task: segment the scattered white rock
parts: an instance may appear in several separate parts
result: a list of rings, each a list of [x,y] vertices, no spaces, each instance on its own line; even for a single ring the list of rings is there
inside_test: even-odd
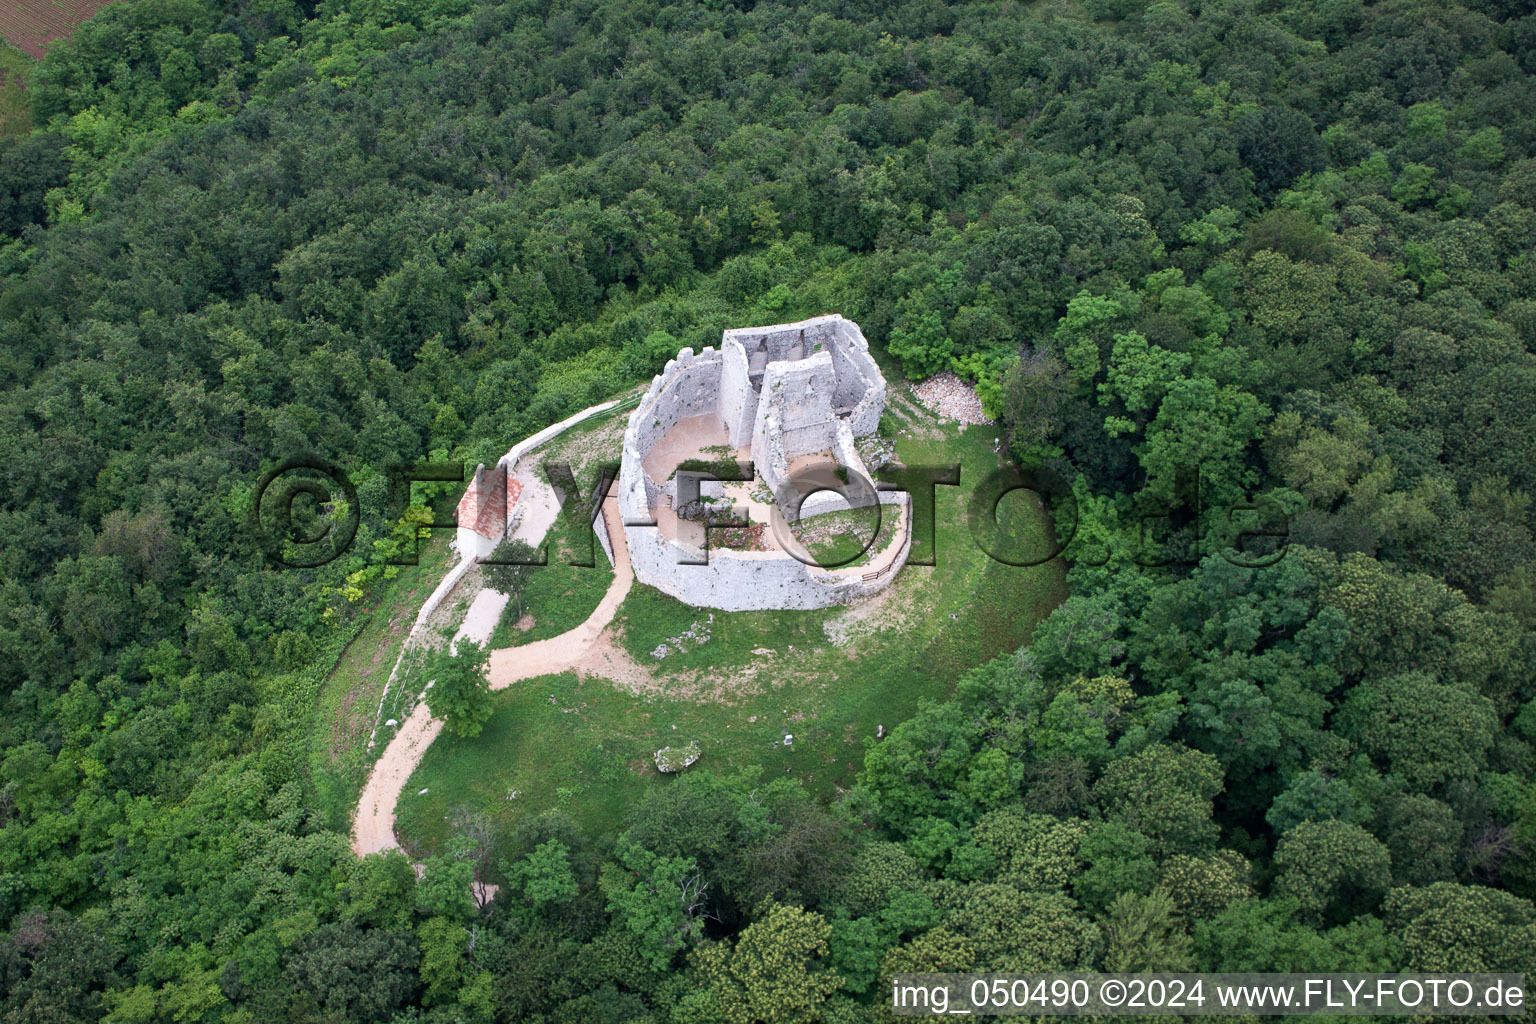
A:
[[[942,419],[959,421],[960,425],[989,423],[973,387],[962,380],[950,370],[933,377],[914,387],[914,392],[921,403]]]
[[[425,795],[429,792],[429,788],[424,788],[418,791],[418,795]]]
[[[877,470],[895,461],[895,447],[893,443],[874,433],[856,440],[855,448],[869,469]]]
[[[693,622],[687,630],[676,636],[670,637],[651,651],[652,657],[659,660],[665,658],[674,648],[680,653],[686,649],[685,644],[701,645],[709,642],[712,636],[713,613],[709,613],[705,623]]]
[[[395,727],[398,725],[398,721],[392,717],[385,722],[386,727]]]
[[[654,761],[658,770],[663,773],[674,773],[682,770],[697,762],[702,753],[700,745],[696,740],[683,747],[674,747],[670,746],[659,749],[654,755]]]

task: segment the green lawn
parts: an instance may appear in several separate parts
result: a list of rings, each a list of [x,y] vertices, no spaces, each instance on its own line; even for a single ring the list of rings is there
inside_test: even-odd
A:
[[[622,451],[622,438],[630,413],[638,402],[640,393],[621,395],[614,409],[595,415],[563,431],[536,453],[539,462],[567,462],[580,487],[589,491],[599,468],[604,462],[617,461]]]
[[[890,511],[870,506],[820,514],[791,527],[794,533],[818,564],[829,568],[856,567],[866,565],[881,554],[890,535],[886,518]],[[879,544],[871,541],[877,528],[881,531]]]
[[[576,549],[571,535],[577,531],[592,532],[588,526],[573,525],[562,517],[550,531],[547,564],[528,570],[521,603],[509,601],[490,643],[492,649],[519,645],[559,635],[584,621],[598,605],[613,579],[613,571],[602,549],[594,542],[591,553],[595,565],[591,567],[570,564],[571,553]],[[520,612],[532,617],[533,625],[525,631],[516,627]],[[580,558],[586,558],[585,546],[579,549]]]
[[[400,833],[416,854],[443,848],[451,812],[465,807],[489,813],[506,830],[519,816],[559,807],[595,835],[612,834],[646,786],[667,784],[650,762],[659,747],[699,740],[704,756],[695,770],[728,771],[758,766],[769,776],[789,775],[828,799],[855,781],[867,742],[882,724],[888,729],[914,713],[920,700],[944,698],[961,672],[1027,642],[1035,624],[1063,598],[1066,586],[1059,562],[1026,569],[995,563],[976,546],[965,515],[970,486],[998,465],[990,427],[941,428],[894,387],[887,422],[896,432],[898,457],[909,465],[960,462],[963,486],[937,490],[937,565],[904,567],[885,595],[855,609],[729,613],[693,608],[637,583],[619,612],[620,643],[651,680],[627,689],[592,675],[582,682],[570,674],[520,682],[496,695],[495,713],[482,734],[471,741],[441,736],[408,784],[396,814]],[[1006,499],[999,508],[1000,523],[1017,541],[1043,542],[1047,522],[1033,501]],[[599,595],[608,578],[604,567],[571,571],[571,588]],[[670,640],[667,658],[656,660],[651,651]],[[580,611],[572,592],[565,614]],[[592,584],[580,583],[581,572],[598,577]]]

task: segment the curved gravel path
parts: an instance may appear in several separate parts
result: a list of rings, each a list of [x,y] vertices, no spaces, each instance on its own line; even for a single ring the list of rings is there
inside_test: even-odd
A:
[[[614,554],[614,578],[598,606],[584,622],[559,636],[515,647],[492,650],[489,657],[488,676],[491,690],[501,689],[521,680],[568,670],[592,671],[601,675],[602,655],[597,653],[598,641],[630,589],[633,575],[615,496],[604,501],[603,512]],[[396,847],[395,808],[409,778],[441,730],[443,721],[432,717],[425,701],[419,701],[377,760],[362,793],[353,825],[352,849],[359,857]]]

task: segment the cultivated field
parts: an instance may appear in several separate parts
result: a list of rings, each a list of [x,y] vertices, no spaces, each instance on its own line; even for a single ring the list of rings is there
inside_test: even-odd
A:
[[[0,4],[0,37],[35,59],[42,59],[51,43],[67,34],[106,5],[109,0],[3,0]]]

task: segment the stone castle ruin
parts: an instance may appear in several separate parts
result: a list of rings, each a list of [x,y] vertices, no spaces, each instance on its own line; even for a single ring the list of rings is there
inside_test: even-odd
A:
[[[873,490],[872,476],[855,447],[856,439],[875,432],[885,405],[886,384],[856,323],[835,314],[793,323],[724,331],[720,349],[682,350],[655,379],[627,425],[616,496],[635,577],[689,604],[731,610],[825,607],[872,593],[889,584],[910,551],[910,502],[903,492]],[[821,568],[786,526],[843,509],[882,505],[879,530],[863,558],[840,568]],[[727,546],[708,533],[702,519],[739,520],[743,513],[752,524],[747,544]],[[757,479],[750,481],[714,481],[706,468],[734,463],[752,463]]]

